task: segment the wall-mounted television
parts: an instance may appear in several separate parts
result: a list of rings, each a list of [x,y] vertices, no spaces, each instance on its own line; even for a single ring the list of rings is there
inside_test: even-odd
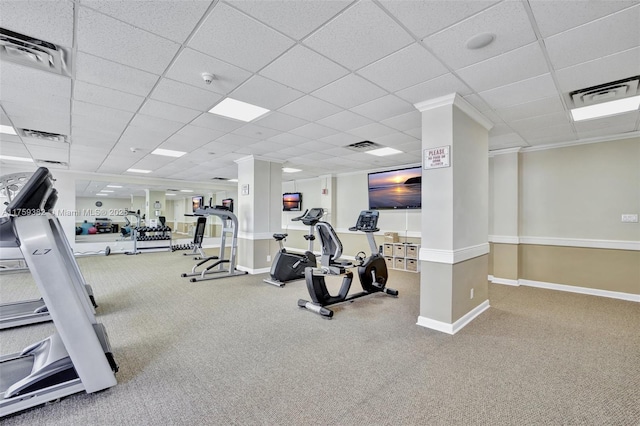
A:
[[[233,212],[233,200],[232,198],[222,199],[222,206],[226,208],[230,211]]]
[[[205,207],[204,206],[204,197],[202,196],[193,196],[192,199],[192,209],[194,213],[197,209]]]
[[[369,209],[421,209],[421,186],[422,170],[420,165],[415,167],[388,171],[368,173],[368,187]]]
[[[302,194],[299,192],[295,192],[291,193],[283,193],[283,211],[301,211],[302,205]]]

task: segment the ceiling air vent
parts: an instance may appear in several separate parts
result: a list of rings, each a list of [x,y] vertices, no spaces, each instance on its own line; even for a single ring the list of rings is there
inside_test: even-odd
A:
[[[640,75],[583,89],[573,91],[565,95],[570,103],[568,104],[576,108],[629,97],[640,94]]]
[[[67,136],[64,135],[47,132],[37,130],[25,129],[18,129],[20,135],[24,137],[50,141],[55,142],[65,143],[67,140]]]
[[[36,159],[35,162],[40,166],[55,168],[64,169],[68,169],[69,165],[67,162],[48,160],[40,159]]]
[[[9,61],[14,62],[66,76],[71,76],[70,61],[68,50],[49,42],[41,40],[5,29],[0,27],[0,58]]]
[[[354,143],[346,146],[345,148],[358,152],[364,152],[376,149],[382,148],[383,146],[374,142],[368,141],[362,141],[360,142]]]

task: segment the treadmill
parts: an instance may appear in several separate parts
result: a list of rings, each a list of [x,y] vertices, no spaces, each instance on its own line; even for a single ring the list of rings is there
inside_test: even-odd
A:
[[[43,299],[39,298],[24,301],[0,303],[0,330],[8,328],[31,324],[45,322],[51,320],[47,307]],[[20,246],[20,242],[15,232],[13,224],[14,218],[10,216],[0,218],[0,259],[5,260],[10,260],[24,259]],[[48,212],[52,210],[57,200],[57,191],[51,188],[46,199],[43,209]],[[87,294],[94,308],[97,307],[91,286],[86,283],[85,287]],[[19,189],[17,183],[13,185],[14,195]],[[57,226],[59,226],[58,218],[55,218]],[[20,191],[24,183],[29,181],[26,181],[20,185]],[[17,182],[17,178],[10,179]],[[4,181],[8,177],[3,177]],[[28,177],[32,174],[26,174]],[[65,243],[68,243],[65,237]]]
[[[32,176],[19,194],[7,207],[7,212],[11,215],[15,233],[20,243],[19,247],[41,293],[56,329],[54,334],[45,339],[25,347],[20,353],[0,356],[0,418],[79,392],[93,393],[117,385],[115,374],[118,370],[104,326],[96,321],[93,308],[84,287],[85,283],[65,235],[56,217],[46,211],[45,205],[54,190],[52,176],[47,168],[40,167]]]

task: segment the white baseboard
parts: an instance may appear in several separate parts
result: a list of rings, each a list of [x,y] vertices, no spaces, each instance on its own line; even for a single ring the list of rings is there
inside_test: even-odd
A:
[[[447,323],[420,316],[418,318],[417,325],[452,335],[456,333],[478,316],[490,307],[489,300],[486,300],[452,324]]]
[[[514,286],[526,286],[540,288],[583,294],[605,297],[636,302],[640,302],[640,294],[635,294],[620,292],[598,289],[567,285],[552,283],[521,279],[516,280],[499,278],[489,275],[488,277],[489,281],[495,284],[498,284]]]
[[[264,268],[254,269],[238,265],[237,264],[236,269],[247,272],[252,275],[266,273],[270,272],[270,267]]]

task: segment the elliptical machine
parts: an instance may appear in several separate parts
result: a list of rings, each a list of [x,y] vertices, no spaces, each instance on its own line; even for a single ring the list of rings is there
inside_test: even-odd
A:
[[[317,260],[313,250],[313,243],[315,239],[314,228],[324,214],[323,208],[313,208],[307,210],[300,216],[292,219],[292,221],[300,221],[309,227],[309,233],[303,237],[308,241],[308,249],[304,254],[294,253],[286,251],[283,242],[289,234],[274,233],[273,238],[277,241],[280,247],[274,258],[270,271],[270,277],[263,280],[266,283],[281,287],[291,281],[303,279],[305,275],[305,267],[317,267]]]
[[[342,253],[342,245],[337,235],[331,225],[325,222],[319,222],[316,227],[322,243],[322,256],[320,268],[306,268],[305,277],[307,286],[312,302],[302,299],[298,299],[298,306],[309,310],[330,319],[334,312],[326,307],[345,302],[350,302],[357,298],[381,292],[397,297],[399,291],[386,287],[388,272],[384,257],[378,252],[373,233],[379,231],[377,224],[380,212],[373,210],[366,210],[361,212],[354,227],[349,228],[350,231],[361,231],[366,233],[372,254],[366,258],[365,252],[359,252],[355,257],[357,264],[355,265],[339,258]],[[338,294],[333,296],[329,293],[325,281],[325,275],[341,275],[345,274]],[[348,296],[354,273],[346,269],[357,265],[359,277],[363,291]]]

